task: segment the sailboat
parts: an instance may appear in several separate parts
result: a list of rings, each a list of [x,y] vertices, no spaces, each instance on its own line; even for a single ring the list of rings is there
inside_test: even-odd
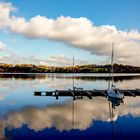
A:
[[[124,94],[120,92],[118,88],[117,89],[113,81],[113,64],[114,50],[114,43],[112,43],[112,50],[111,63],[111,67],[110,78],[107,92],[107,96],[108,98],[112,98],[122,100],[124,98]]]

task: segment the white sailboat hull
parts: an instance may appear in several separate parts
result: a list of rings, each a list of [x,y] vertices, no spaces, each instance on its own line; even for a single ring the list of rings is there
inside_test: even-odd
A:
[[[120,99],[120,100],[124,98],[124,96],[117,88],[116,89],[114,84],[113,81],[113,62],[114,48],[114,43],[112,43],[112,52],[111,61],[111,65],[110,78],[112,79],[110,84],[110,80],[109,83],[109,87],[107,93],[107,95],[109,98]]]
[[[117,92],[116,94],[115,90],[108,90],[107,95],[108,97],[116,99],[120,99],[120,100],[124,98],[124,95],[118,91]]]

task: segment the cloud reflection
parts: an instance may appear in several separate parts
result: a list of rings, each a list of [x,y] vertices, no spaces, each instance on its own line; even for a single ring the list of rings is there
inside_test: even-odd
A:
[[[0,79],[1,77],[0,84],[0,88],[13,91],[13,90],[18,89],[25,87],[33,88],[37,90],[38,89],[40,89],[40,85],[43,90],[50,89],[67,89],[72,87],[72,79],[71,74],[17,74],[19,75],[13,74],[0,74]],[[108,77],[102,75],[95,74],[97,75],[87,74],[75,74],[75,85],[77,86],[82,85],[84,89],[86,86],[85,81],[95,87],[90,87],[93,88],[97,88],[95,83],[103,81],[107,89],[107,85]],[[120,86],[117,87],[124,88],[139,88],[140,81],[139,78],[140,78],[139,76],[137,77],[133,75],[131,76],[117,76],[114,80],[116,79],[116,83]]]
[[[74,108],[74,125],[73,127],[72,108],[72,102],[67,103],[59,105],[55,105],[43,108],[39,108],[33,107],[27,108],[21,111],[9,113],[7,119],[3,120],[2,121],[5,126],[5,127],[12,128],[21,128],[22,124],[27,124],[29,128],[33,129],[34,131],[38,131],[42,130],[46,128],[56,127],[59,131],[68,130],[72,129],[74,127],[75,129],[84,130],[90,127],[94,121],[110,121],[108,105],[108,103],[105,98],[101,97],[97,97],[92,100],[79,100],[75,101]],[[140,116],[140,108],[139,110],[140,104],[140,97],[135,98],[131,97],[126,97],[124,106],[122,105],[115,109],[114,115],[114,119],[117,119],[118,116],[122,116],[130,114],[135,117],[136,117]]]
[[[4,100],[6,96],[6,94],[2,93],[0,93],[0,100]]]

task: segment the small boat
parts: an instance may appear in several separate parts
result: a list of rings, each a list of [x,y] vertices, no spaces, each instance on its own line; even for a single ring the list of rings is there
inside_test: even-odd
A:
[[[117,89],[113,82],[113,62],[114,48],[114,43],[112,43],[112,53],[111,62],[111,66],[110,77],[109,84],[107,92],[107,97],[121,100],[122,99],[124,98],[124,94],[120,92],[118,88]]]
[[[107,96],[110,98],[118,99],[122,100],[124,98],[124,94],[123,94],[119,91],[120,90],[116,88],[114,89],[109,89],[107,92]]]

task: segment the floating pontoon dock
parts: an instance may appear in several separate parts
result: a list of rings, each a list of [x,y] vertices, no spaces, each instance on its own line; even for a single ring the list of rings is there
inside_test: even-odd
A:
[[[34,96],[52,96],[56,97],[57,100],[59,96],[60,97],[67,97],[69,96],[74,98],[72,99],[82,99],[84,97],[89,97],[87,98],[92,99],[94,97],[98,96],[102,96],[106,97],[107,95],[107,90],[99,90],[95,89],[91,90],[83,90],[82,88],[78,88],[75,90],[70,90],[72,89],[67,90],[63,90],[47,91],[36,91],[34,92]],[[125,89],[121,90],[122,89],[118,90],[125,95],[123,96],[131,96],[135,97],[136,96],[140,96],[140,89],[129,89],[123,90]]]

